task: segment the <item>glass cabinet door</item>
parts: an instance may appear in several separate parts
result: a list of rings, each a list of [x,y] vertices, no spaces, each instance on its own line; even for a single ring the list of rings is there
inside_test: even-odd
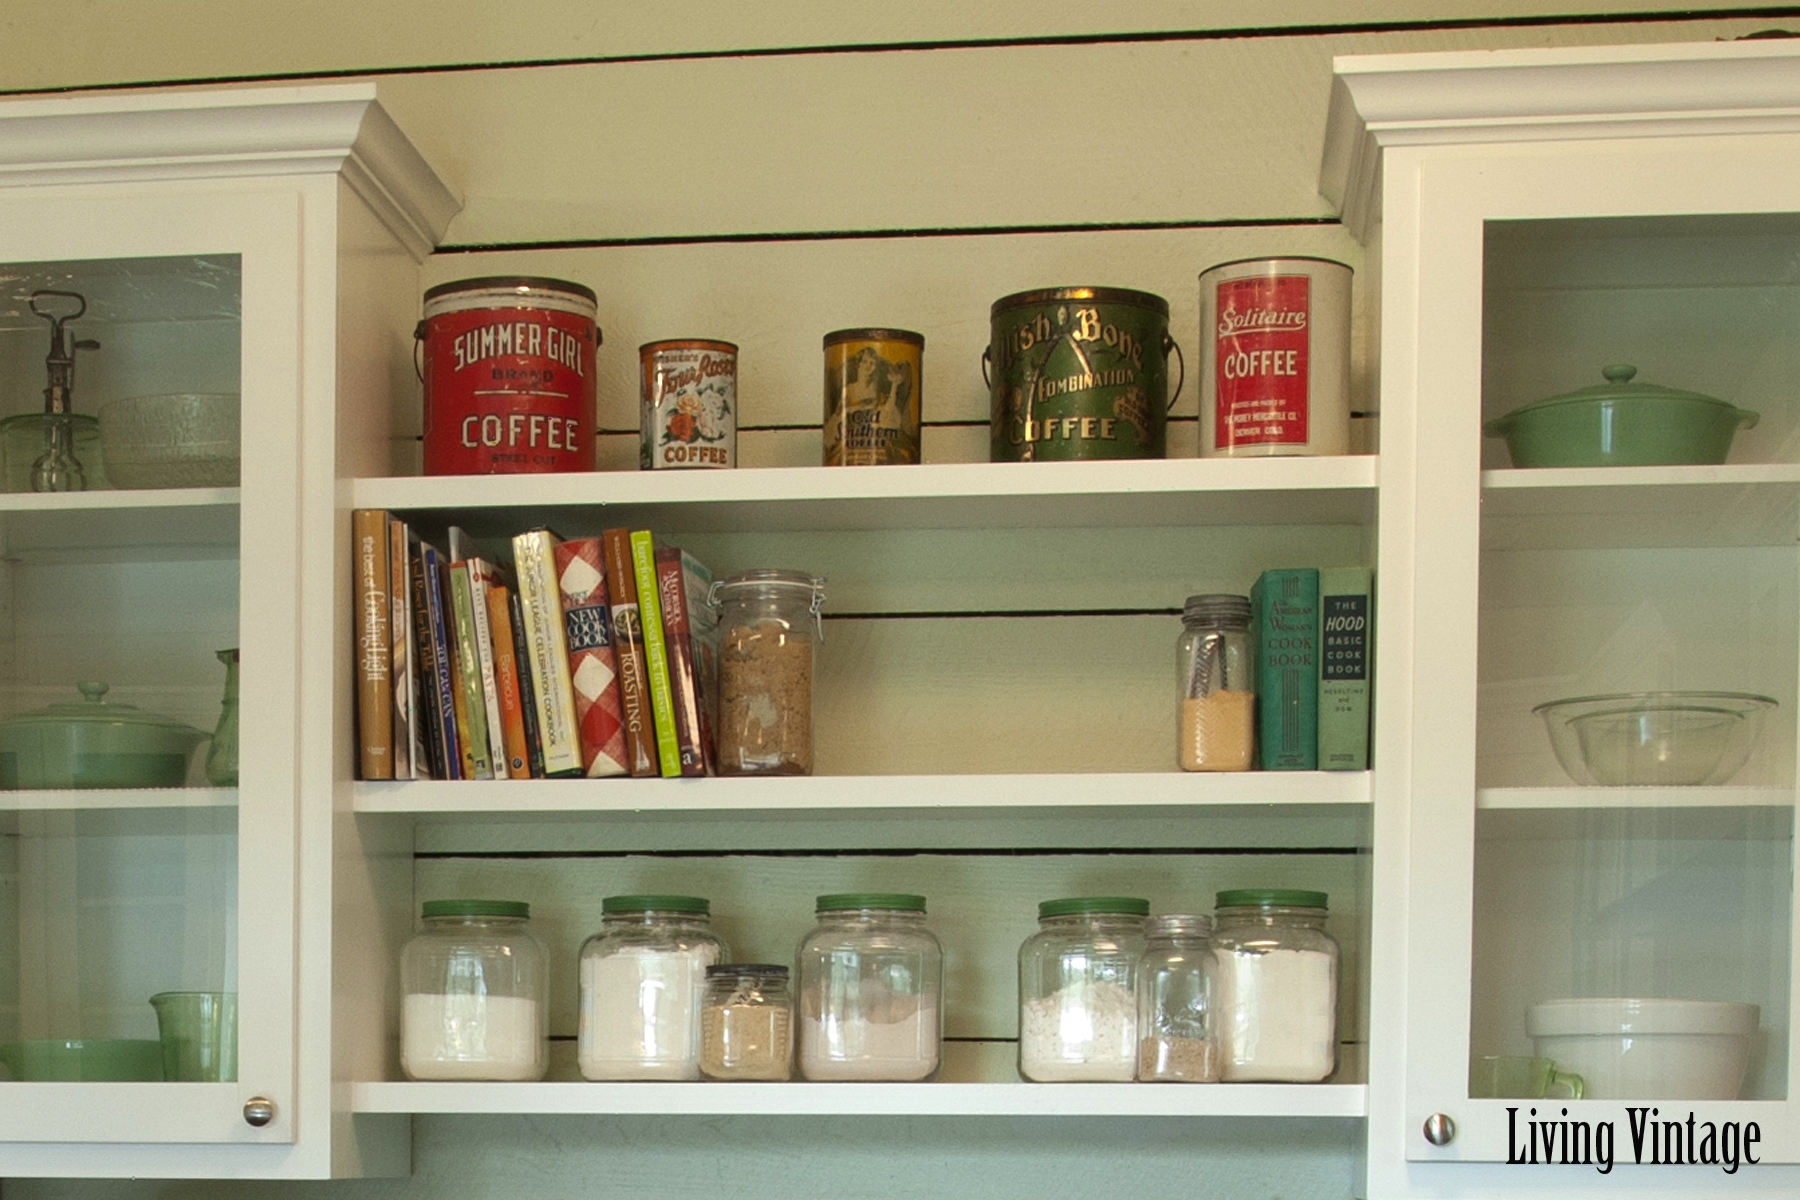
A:
[[[0,198],[0,724],[0,1137],[9,1142],[282,1142],[293,1138],[296,573],[299,222],[296,196],[225,185],[210,192],[142,186],[35,194],[29,203]],[[274,1116],[260,1127],[245,1118],[250,1098],[268,1099]]]
[[[1800,165],[1800,143],[1773,136],[1752,155],[1723,137],[1527,146],[1419,162],[1422,192],[1419,378],[1439,384],[1417,396],[1419,618],[1413,646],[1441,649],[1443,673],[1422,684],[1413,726],[1409,1000],[1406,1088],[1410,1159],[1507,1163],[1794,1162],[1800,1151],[1789,1099],[1796,735],[1800,722],[1800,404],[1800,214],[1762,165],[1772,155]]]

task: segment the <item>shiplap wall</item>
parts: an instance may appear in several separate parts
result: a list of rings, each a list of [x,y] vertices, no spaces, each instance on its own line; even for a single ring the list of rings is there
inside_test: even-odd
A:
[[[809,461],[817,416],[818,334],[858,323],[929,324],[928,455],[978,460],[982,397],[974,372],[990,299],[1022,287],[1082,281],[1140,287],[1168,296],[1177,310],[1171,331],[1191,349],[1195,275],[1217,260],[1295,250],[1358,259],[1314,186],[1333,54],[1716,39],[1800,23],[1800,14],[1723,18],[1668,0],[1587,0],[1574,15],[1552,2],[1434,5],[1421,0],[1280,0],[1260,5],[1150,0],[1123,10],[1018,3],[589,3],[561,0],[524,7],[479,0],[331,0],[287,6],[94,0],[76,7],[15,4],[0,7],[0,92],[379,73],[383,102],[460,193],[465,205],[424,283],[511,270],[583,280],[601,293],[609,349],[601,380],[609,462],[619,463],[632,424],[631,346],[727,321],[750,331],[745,423],[765,427],[761,461]],[[291,1184],[6,1181],[4,1200],[220,1197],[688,1197],[754,1190],[798,1197],[1081,1195],[1099,1189],[1146,1197],[1348,1197],[1355,1187],[1355,1121],[546,1118],[422,1118],[415,1122],[415,1173],[407,1180]],[[497,864],[462,852],[476,836],[438,829],[432,838],[459,856],[420,860],[424,879],[481,877]],[[1367,880],[1352,837],[1336,841],[1307,826],[1314,844],[1347,848],[1325,877]],[[614,885],[573,864],[552,878],[594,896]],[[403,390],[395,406],[402,433],[417,409]],[[1679,20],[1623,20],[1624,16],[1680,9]],[[1374,373],[1365,356],[1357,372],[1365,405]],[[1029,880],[1018,889],[1021,908],[1048,885]],[[1193,888],[1220,877],[1201,860]]]

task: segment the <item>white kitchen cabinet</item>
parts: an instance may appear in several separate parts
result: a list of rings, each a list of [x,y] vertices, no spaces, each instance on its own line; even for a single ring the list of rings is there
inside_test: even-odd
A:
[[[77,355],[74,410],[92,415],[108,401],[145,394],[203,391],[240,395],[241,487],[0,493],[0,710],[9,716],[76,697],[77,681],[105,680],[116,699],[210,732],[218,720],[226,676],[215,652],[235,646],[241,655],[239,785],[208,786],[202,744],[181,788],[0,790],[0,1040],[157,1038],[151,993],[192,989],[237,994],[238,1076],[230,1082],[0,1081],[0,1174],[294,1176],[403,1165],[405,1130],[352,1127],[332,1089],[333,1028],[347,1017],[333,994],[334,849],[348,844],[332,827],[340,796],[328,731],[337,716],[333,567],[348,541],[334,505],[340,462],[354,464],[359,444],[340,438],[335,404],[383,405],[395,347],[404,345],[420,260],[455,211],[452,197],[374,103],[371,86],[21,101],[0,107],[0,412],[41,412],[49,329],[27,306],[40,287],[81,293],[89,306],[67,334],[101,343]]]
[[[1800,438],[1793,379],[1800,325],[1800,55],[1786,42],[1339,59],[1324,184],[1381,259],[1384,627],[1378,742],[1388,753],[1375,780],[1368,1195],[1566,1195],[1590,1188],[1663,1195],[1793,1194],[1800,1144],[1793,1042],[1794,812],[1800,667]],[[1470,1099],[1470,1054],[1530,1054],[1525,1007],[1555,997],[1643,996],[1755,1002],[1761,1019],[1741,1100],[1644,1100],[1592,1095],[1580,1101]],[[1779,702],[1749,763],[1721,787],[1579,787],[1559,767],[1532,706],[1562,697],[1667,689],[1718,689],[1766,694]],[[1636,364],[1644,380],[1722,397],[1761,414],[1719,466],[1517,469],[1481,424],[1529,401],[1595,384],[1610,363]],[[1631,1112],[1652,1108],[1703,1156],[1705,1126],[1757,1126],[1759,1166],[1656,1165],[1652,1142],[1634,1143]],[[1568,1165],[1533,1165],[1527,1121],[1579,1122],[1597,1147]],[[1613,1168],[1602,1173],[1601,1130],[1611,1131]]]

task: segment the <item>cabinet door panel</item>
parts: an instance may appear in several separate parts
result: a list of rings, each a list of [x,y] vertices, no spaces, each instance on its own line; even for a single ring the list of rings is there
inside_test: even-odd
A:
[[[1389,152],[1388,187],[1420,185],[1418,224],[1389,223],[1385,281],[1416,307],[1416,324],[1390,339],[1388,418],[1417,416],[1420,491],[1438,511],[1418,513],[1414,554],[1434,568],[1420,590],[1410,639],[1417,662],[1430,664],[1411,723],[1408,1056],[1404,1129],[1408,1159],[1507,1162],[1508,1112],[1529,1102],[1472,1095],[1471,1055],[1585,1054],[1582,1046],[1533,1040],[1525,1025],[1530,1006],[1559,998],[1720,1001],[1757,1005],[1743,1087],[1710,1099],[1704,1083],[1623,1083],[1602,1060],[1589,1059],[1593,1081],[1571,1119],[1626,1127],[1626,1110],[1651,1088],[1703,1120],[1758,1121],[1764,1162],[1793,1161],[1800,1147],[1788,1097],[1796,703],[1800,664],[1792,519],[1794,403],[1781,382],[1800,300],[1779,264],[1800,249],[1800,224],[1781,214],[1792,199],[1718,139],[1695,137],[1643,147],[1603,141],[1491,147],[1468,153]],[[1635,807],[1631,788],[1570,779],[1533,707],[1563,697],[1695,690],[1757,693],[1777,701],[1733,787],[1791,796],[1783,807],[1731,808],[1730,789],[1696,785],[1685,809],[1676,788],[1655,811]],[[1660,466],[1514,473],[1508,451],[1481,426],[1528,402],[1597,383],[1600,366],[1636,360],[1644,381],[1704,393],[1767,412],[1730,450],[1730,460],[1769,476],[1768,490],[1733,495],[1730,475]],[[1433,1113],[1456,1120],[1455,1139],[1435,1147],[1420,1132]],[[1683,216],[1712,208],[1722,186],[1746,216]],[[1800,144],[1784,135],[1767,152],[1792,155]],[[1476,789],[1487,803],[1517,811],[1476,813]],[[1615,1027],[1607,1045],[1634,1044]],[[1581,728],[1598,742],[1604,722]]]
[[[245,183],[203,196],[187,185],[131,185],[7,198],[0,227],[0,262],[15,264],[23,297],[43,287],[79,293],[88,310],[67,322],[67,336],[101,343],[76,355],[73,411],[104,412],[109,435],[127,428],[113,402],[146,395],[210,392],[236,396],[229,426],[155,424],[138,442],[100,441],[92,490],[53,494],[14,490],[0,494],[7,602],[0,618],[0,708],[16,725],[0,767],[0,864],[8,936],[0,939],[0,1040],[15,1046],[0,1094],[0,1130],[14,1142],[275,1143],[294,1140],[295,616],[300,258],[298,193]],[[49,327],[22,304],[0,315],[0,379],[9,418],[31,423],[42,406]],[[165,1029],[151,996],[199,992],[222,997],[216,1071],[159,1047]],[[213,440],[244,461],[242,488],[126,469],[163,441],[184,451]],[[243,659],[237,779],[208,770],[208,744],[226,693],[225,649]],[[275,1100],[278,1119],[259,1130],[245,1123],[241,1106],[253,1094]],[[37,771],[55,760],[73,715],[75,775]],[[106,1061],[95,1040],[138,1042],[128,1066]],[[18,724],[16,717],[65,705],[53,723]],[[255,902],[240,906],[239,886],[254,887]],[[54,729],[33,741],[17,729]],[[82,1041],[79,1051],[44,1044]]]

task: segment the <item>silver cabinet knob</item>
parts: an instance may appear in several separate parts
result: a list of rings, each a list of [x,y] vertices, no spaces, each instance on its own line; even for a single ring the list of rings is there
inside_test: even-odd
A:
[[[1455,1121],[1448,1115],[1441,1113],[1433,1113],[1424,1121],[1423,1130],[1426,1140],[1434,1146],[1445,1146],[1454,1139],[1456,1131]]]
[[[275,1115],[275,1106],[273,1101],[265,1097],[251,1097],[245,1102],[243,1112],[246,1123],[252,1127],[261,1128],[271,1123]]]

